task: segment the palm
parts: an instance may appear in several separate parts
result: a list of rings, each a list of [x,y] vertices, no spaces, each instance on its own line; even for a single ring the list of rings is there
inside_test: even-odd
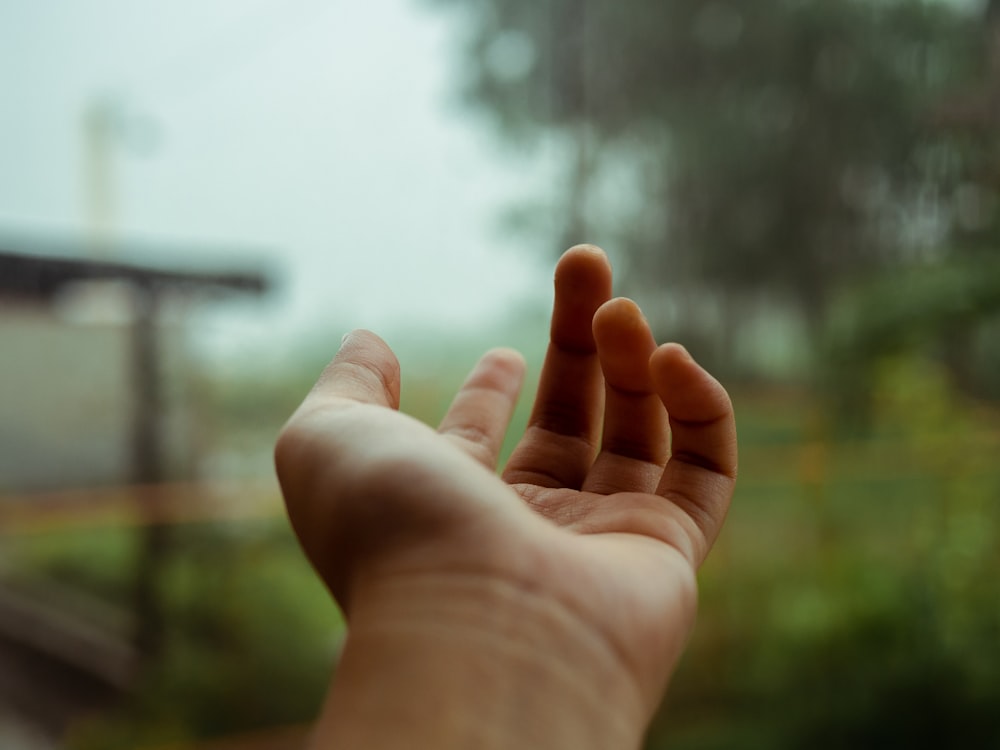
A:
[[[613,647],[648,696],[660,694],[662,680],[679,658],[691,626],[696,608],[695,569],[706,544],[704,536],[685,511],[653,493],[621,492],[605,495],[562,488],[544,488],[533,485],[520,485],[513,487],[526,503],[563,532],[558,542],[548,542],[545,550],[549,563],[540,567],[552,573],[546,581],[535,581],[579,615]]]
[[[583,247],[566,253],[557,270],[551,341],[529,425],[498,481],[493,470],[523,376],[523,362],[512,351],[494,351],[484,357],[460,390],[436,433],[398,412],[399,374],[395,358],[380,340],[367,334],[345,346],[278,442],[278,467],[290,514],[307,551],[343,606],[348,607],[350,585],[343,579],[380,545],[392,548],[395,579],[404,569],[411,591],[415,580],[472,570],[482,578],[520,576],[605,638],[641,682],[652,683],[679,654],[695,607],[694,571],[711,545],[727,510],[736,472],[735,430],[728,395],[678,346],[657,347],[638,308],[626,299],[609,301],[612,275],[604,255]],[[656,684],[645,684],[643,690],[656,695]]]

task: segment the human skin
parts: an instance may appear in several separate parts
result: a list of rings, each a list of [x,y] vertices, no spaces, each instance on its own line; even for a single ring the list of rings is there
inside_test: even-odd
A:
[[[611,299],[611,267],[602,250],[580,245],[566,252],[557,264],[550,343],[528,425],[500,477],[496,472],[498,453],[524,377],[524,361],[514,350],[496,349],[485,354],[461,387],[437,431],[398,411],[401,371],[389,346],[371,332],[353,331],[277,439],[276,466],[291,522],[307,555],[343,611],[349,625],[345,646],[313,736],[313,748],[613,748],[638,748],[694,625],[697,598],[696,571],[715,540],[728,508],[738,468],[733,409],[726,391],[677,344],[657,345],[638,307],[630,299]]]

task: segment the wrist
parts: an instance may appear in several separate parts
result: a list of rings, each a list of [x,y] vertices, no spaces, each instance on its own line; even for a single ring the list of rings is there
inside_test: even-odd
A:
[[[586,749],[639,747],[649,716],[642,695],[612,647],[567,607],[516,579],[493,577],[484,582],[480,573],[454,573],[384,581],[369,587],[352,605],[350,630],[317,732],[323,746],[379,748],[399,746],[399,737],[407,737],[409,746],[442,748],[463,747],[492,748],[533,747]]]

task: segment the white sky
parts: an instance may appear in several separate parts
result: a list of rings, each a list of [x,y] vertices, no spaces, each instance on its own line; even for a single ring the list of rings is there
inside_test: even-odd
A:
[[[499,154],[492,135],[455,104],[455,38],[452,17],[432,13],[417,0],[233,0],[152,2],[148,0],[5,0],[0,13],[0,229],[83,232],[88,225],[82,119],[87,106],[103,96],[115,96],[126,121],[153,123],[160,137],[151,154],[141,155],[123,139],[113,154],[115,232],[119,236],[257,246],[269,251],[283,288],[266,303],[220,306],[215,314],[199,316],[202,339],[221,351],[258,353],[278,341],[284,347],[304,335],[327,331],[336,343],[346,328],[430,325],[475,329],[526,305],[547,304],[553,248],[521,248],[499,231],[498,216],[513,200],[544,193],[555,172],[554,159],[543,154],[530,161]]]

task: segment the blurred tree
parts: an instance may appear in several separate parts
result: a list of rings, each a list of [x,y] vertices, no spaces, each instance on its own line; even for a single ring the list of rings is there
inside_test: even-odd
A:
[[[785,310],[804,323],[809,342],[820,342],[835,298],[860,280],[916,265],[934,267],[975,251],[995,253],[1000,227],[995,191],[1000,173],[986,112],[1000,112],[1000,96],[976,94],[976,81],[1000,80],[1000,55],[995,49],[997,13],[942,0],[765,0],[745,4],[734,0],[480,0],[461,4],[467,15],[464,91],[470,101],[491,115],[505,140],[523,145],[551,136],[568,145],[565,244],[588,239],[597,222],[629,256],[628,281],[635,288],[669,289],[675,303],[657,323],[734,337],[754,306]],[[453,0],[428,0],[439,5],[460,5]]]

